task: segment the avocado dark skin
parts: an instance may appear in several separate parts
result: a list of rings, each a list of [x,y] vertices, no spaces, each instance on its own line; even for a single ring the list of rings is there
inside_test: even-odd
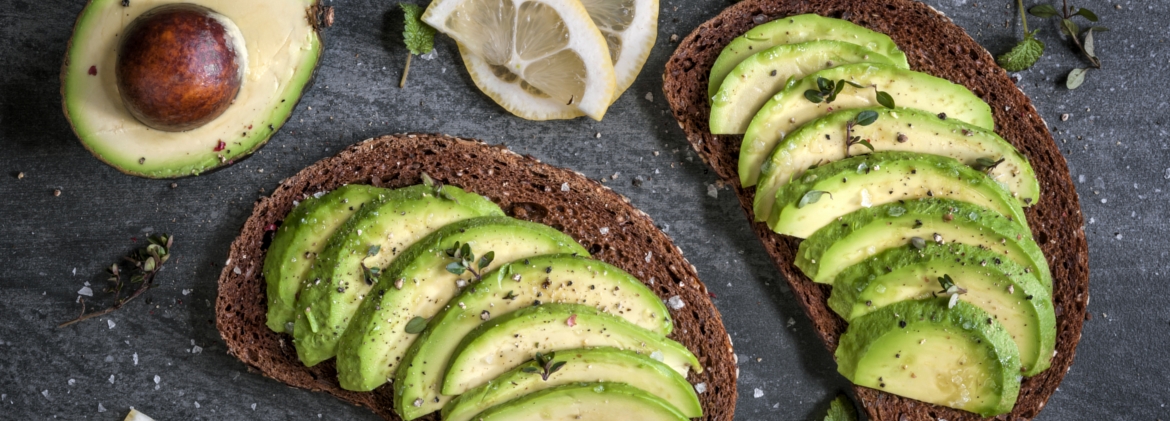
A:
[[[152,9],[134,20],[127,29],[119,50],[116,65],[117,84],[125,107],[137,119],[148,126],[163,131],[186,131],[202,126],[222,114],[232,103],[240,89],[243,63],[235,50],[233,36],[208,8],[191,4],[171,4]]]

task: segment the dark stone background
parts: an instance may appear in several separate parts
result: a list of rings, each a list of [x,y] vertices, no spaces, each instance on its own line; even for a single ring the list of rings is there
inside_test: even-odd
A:
[[[226,352],[213,323],[217,276],[230,244],[258,197],[303,167],[358,141],[388,132],[438,132],[480,138],[596,178],[616,176],[606,182],[652,216],[674,238],[716,296],[741,362],[738,420],[819,420],[828,401],[847,385],[755,239],[729,189],[710,191],[716,179],[690,150],[661,97],[661,68],[674,47],[671,34],[682,36],[729,4],[724,0],[662,1],[658,42],[637,83],[612,107],[604,121],[529,122],[510,116],[473,87],[450,40],[440,36],[435,60],[415,60],[407,89],[396,88],[406,52],[401,42],[401,14],[395,3],[383,1],[334,1],[338,12],[316,80],[288,124],[255,157],[216,173],[172,182],[126,177],[95,159],[78,144],[61,112],[58,71],[81,0],[6,0],[0,3],[0,316],[0,419],[121,419],[132,405],[159,419],[375,419],[370,412],[344,404],[327,395],[292,389],[249,371]],[[1093,8],[1113,31],[1097,35],[1097,50],[1107,68],[1091,72],[1083,87],[1071,92],[1063,87],[1064,74],[1083,63],[1059,37],[1055,21],[1029,20],[1049,49],[1037,67],[1020,74],[1020,86],[1035,102],[1070,164],[1082,201],[1091,253],[1092,320],[1086,323],[1076,362],[1040,420],[1151,420],[1170,417],[1170,306],[1165,305],[1170,294],[1170,222],[1170,96],[1165,69],[1170,68],[1170,3],[1161,0],[1077,1]],[[140,244],[151,231],[176,234],[175,259],[159,276],[157,289],[112,316],[57,330],[54,325],[78,315],[77,292],[87,280],[99,290],[104,281],[103,268]],[[993,53],[1006,52],[1020,32],[1012,0],[929,0]]]

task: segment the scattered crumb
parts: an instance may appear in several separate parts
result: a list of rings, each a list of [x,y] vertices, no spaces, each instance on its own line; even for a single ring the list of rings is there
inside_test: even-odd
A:
[[[172,183],[171,182],[170,186],[173,190],[174,189],[178,187],[178,184],[176,183]]]
[[[1069,119],[1070,115],[1066,113],[1065,113],[1060,116],[1061,121],[1066,121]]]
[[[23,179],[25,176],[26,175],[22,172],[18,172],[16,175],[16,178],[19,179]]]
[[[654,98],[653,93],[648,92],[645,96],[645,99],[650,102],[654,102]]]
[[[610,176],[610,179],[615,180],[619,177],[620,173],[621,172],[616,172]]]
[[[670,38],[669,38],[672,43],[678,42],[679,38],[680,37],[676,34],[671,34]]]
[[[54,189],[53,192],[53,196],[56,197],[60,196],[62,193],[61,189]]]
[[[786,324],[786,326],[790,328],[794,326],[796,323],[794,319],[790,317],[787,321]]]
[[[595,134],[595,138],[601,138],[601,134],[602,133],[598,132]]]

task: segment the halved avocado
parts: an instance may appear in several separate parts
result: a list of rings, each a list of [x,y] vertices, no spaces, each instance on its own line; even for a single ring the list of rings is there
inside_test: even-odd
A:
[[[420,240],[396,258],[362,302],[336,346],[338,374],[341,386],[348,390],[369,391],[387,382],[393,375],[398,364],[417,336],[405,330],[414,318],[429,319],[439,312],[465,285],[472,285],[472,273],[454,274],[446,268],[457,260],[445,253],[458,242],[469,245],[477,260],[491,251],[495,257],[483,271],[489,272],[509,262],[541,255],[562,253],[588,256],[588,252],[571,237],[545,225],[504,217],[491,216],[464,220],[450,224]]]
[[[428,328],[415,341],[399,366],[394,382],[396,411],[405,419],[410,420],[440,409],[451,397],[440,394],[443,371],[461,340],[488,318],[501,315],[530,306],[535,302],[584,304],[621,317],[631,323],[663,335],[669,335],[674,327],[669,311],[657,295],[636,278],[616,267],[587,257],[559,254],[531,258],[509,263],[484,276],[482,280],[452,299],[445,309],[436,315]]]
[[[364,185],[346,185],[327,193],[319,193],[298,204],[286,217],[280,228],[276,232],[270,245],[264,262],[263,271],[267,284],[267,326],[275,332],[292,332],[291,325],[295,319],[295,306],[304,279],[317,264],[319,254],[324,250],[329,238],[357,212],[361,210],[364,205],[388,194],[390,190]]]
[[[702,409],[695,390],[687,380],[668,366],[645,355],[613,348],[585,348],[558,352],[549,356],[554,364],[565,363],[558,370],[550,374],[547,380],[542,378],[541,374],[531,372],[540,368],[533,360],[505,373],[486,384],[462,394],[443,407],[442,416],[443,421],[468,421],[485,410],[528,394],[566,384],[585,382],[606,382],[623,383],[658,397],[672,406],[687,418],[702,417]]]
[[[235,101],[217,118],[189,131],[169,132],[150,128],[131,115],[120,96],[115,71],[121,35],[128,24],[148,10],[176,2],[161,0],[91,0],[78,17],[67,51],[61,74],[64,112],[82,144],[98,158],[124,173],[151,178],[171,178],[199,174],[242,159],[262,146],[289,117],[310,80],[321,53],[318,14],[321,9],[318,0],[272,0],[250,1],[216,0],[188,0],[193,4],[205,7],[233,22],[238,29],[247,52],[244,73]]]
[[[940,198],[900,201],[858,210],[845,216],[817,231],[800,244],[794,264],[815,282],[832,284],[839,272],[887,249],[908,245],[915,236],[932,242],[936,233],[944,242],[968,244],[993,251],[1003,259],[1014,261],[1036,276],[1051,295],[1052,277],[1046,259],[1026,228],[996,212],[973,204]]]
[[[617,316],[602,312],[591,306],[571,304],[541,304],[491,319],[466,336],[455,351],[445,375],[442,394],[457,395],[484,384],[511,369],[531,360],[537,352],[553,352],[586,347],[614,347],[645,354],[663,362],[685,377],[691,368],[702,373],[702,367],[695,356],[684,346],[660,334],[632,324]]]
[[[987,175],[948,157],[904,152],[876,152],[831,163],[806,172],[800,181],[787,184],[777,195],[777,202],[767,223],[775,232],[805,239],[817,230],[854,211],[886,203],[930,197],[941,197],[976,204],[1000,213],[1026,227],[1026,220],[1018,201]]]
[[[988,417],[1009,412],[1015,404],[1020,386],[1020,361],[1016,345],[1002,324],[993,320],[987,312],[961,300],[952,308],[948,308],[948,298],[930,298],[921,300],[899,302],[853,320],[841,337],[835,355],[840,373],[855,384],[926,402],[972,412]]]
[[[891,59],[896,67],[909,69],[906,56],[887,35],[865,28],[844,20],[819,16],[815,14],[803,14],[779,19],[757,26],[731,41],[722,51],[712,66],[709,76],[708,98],[714,97],[728,74],[747,57],[778,45],[820,40],[843,41],[861,46]]]
[[[877,112],[877,120],[868,126],[853,125],[849,134],[869,141],[876,151],[899,151],[923,153],[952,157],[970,166],[980,164],[980,158],[994,163],[1003,160],[988,171],[991,178],[1004,185],[1025,207],[1037,203],[1040,197],[1040,188],[1033,169],[1025,156],[1005,140],[993,132],[951,119],[944,120],[935,115],[912,109],[890,109],[879,107],[846,110],[835,112],[806,124],[784,138],[761,167],[761,174],[754,201],[754,211],[758,220],[764,220],[770,214],[776,191],[791,180],[799,178],[811,166],[837,161],[846,157],[847,124],[863,111]],[[853,155],[869,152],[862,144],[854,144],[847,151]]]
[[[866,48],[848,42],[823,40],[779,45],[745,58],[729,73],[715,95],[711,97],[710,127],[712,134],[743,134],[752,119],[771,97],[782,90],[790,81],[802,79],[807,74],[841,65],[859,63],[894,64],[890,59]]]
[[[538,421],[559,420],[592,421],[631,420],[646,421],[687,421],[688,419],[665,401],[651,394],[631,386],[620,383],[604,382],[568,384],[536,392],[494,407],[473,417],[478,421]]]
[[[1056,333],[1054,308],[1047,289],[1022,266],[1010,260],[1001,259],[995,252],[974,246],[956,243],[942,245],[931,243],[920,250],[907,246],[887,250],[847,269],[837,276],[828,305],[848,322],[896,302],[931,297],[943,289],[938,279],[947,276],[958,286],[966,290],[961,299],[984,310],[1005,327],[1018,347],[1023,375],[1032,376],[1048,368],[1053,352]]]
[[[395,258],[418,240],[448,224],[458,221],[483,216],[504,216],[502,210],[487,198],[447,185],[437,187],[418,185],[390,191],[377,201],[366,206],[330,237],[313,270],[307,274],[295,308],[302,309],[296,323],[300,328],[296,345],[302,361],[311,366],[335,355],[337,341],[348,325],[353,314],[371,288],[381,270],[388,267]]]
[[[995,127],[989,105],[965,87],[927,74],[877,64],[862,63],[835,67],[807,75],[799,81],[791,84],[765,104],[751,122],[743,137],[738,170],[744,187],[756,185],[763,163],[784,137],[806,123],[836,110],[878,106],[876,91],[886,91],[894,100],[896,106],[921,109],[931,114],[940,114],[949,119],[957,119],[990,130]],[[805,96],[806,90],[817,89],[819,77],[833,81],[843,80],[865,86],[859,89],[846,84],[834,101],[814,103]]]

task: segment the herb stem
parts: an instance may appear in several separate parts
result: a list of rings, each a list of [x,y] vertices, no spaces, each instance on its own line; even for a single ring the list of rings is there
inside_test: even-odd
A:
[[[79,322],[111,313],[119,309],[145,292],[152,286],[155,272],[151,272],[145,275],[140,287],[132,294],[124,299],[117,300],[114,305],[96,312],[85,314],[85,303],[82,299],[82,315],[77,318],[58,325],[57,328],[63,328]]]
[[[399,87],[404,89],[409,73],[413,54],[408,51],[408,55],[403,73],[401,78]]]
[[[1019,11],[1025,36],[1029,33],[1027,23],[1026,17],[1025,10],[1022,0],[1017,0],[1018,8],[1019,6]]]

